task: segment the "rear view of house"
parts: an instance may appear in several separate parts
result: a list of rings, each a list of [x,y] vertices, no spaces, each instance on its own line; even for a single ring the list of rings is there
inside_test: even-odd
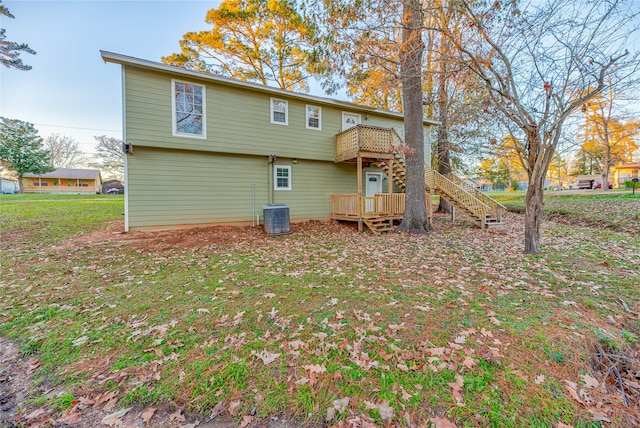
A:
[[[404,210],[404,157],[396,150],[403,142],[404,124],[402,115],[336,100],[292,92],[103,51],[102,59],[122,66],[125,168],[125,231],[223,223],[246,224],[262,220],[262,207],[267,204],[287,204],[293,221],[334,218],[366,224],[375,232],[387,231],[392,221],[402,218]],[[495,209],[473,188],[465,190],[462,182],[455,177],[443,177],[430,169],[430,128],[437,122],[424,120],[427,191],[440,194],[481,227],[500,222],[500,214],[494,215]]]
[[[263,205],[273,203],[288,204],[292,221],[330,218],[332,211],[332,194],[357,194],[357,165],[352,162],[336,162],[336,134],[360,124],[396,130],[401,136],[403,132],[402,115],[320,97],[305,95],[102,51],[103,60],[122,65],[123,79],[124,141],[127,154],[125,180],[126,230],[134,230],[216,223],[250,223],[262,214]],[[362,183],[370,179],[369,192],[378,193],[388,189],[387,179],[378,166],[368,162],[363,168]],[[425,133],[428,139],[430,122],[425,121]]]

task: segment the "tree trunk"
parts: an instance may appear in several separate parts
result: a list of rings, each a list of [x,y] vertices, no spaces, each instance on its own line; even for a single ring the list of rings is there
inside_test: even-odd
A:
[[[608,138],[605,138],[605,146],[603,160],[603,167],[601,171],[602,182],[601,189],[603,191],[608,191],[609,189],[608,184],[609,180],[608,178],[609,174],[610,156],[611,149],[609,143]]]
[[[403,0],[403,28],[401,52],[401,66],[404,118],[405,142],[411,150],[406,156],[407,173],[406,178],[405,213],[398,230],[413,233],[426,233],[429,228],[426,208],[424,166],[424,138],[422,104],[422,87],[421,83],[422,69],[421,65],[424,46],[421,38],[422,34],[421,0]]]
[[[24,188],[23,181],[23,177],[24,176],[20,175],[18,177],[19,192],[17,193],[22,194],[23,194]]]
[[[541,237],[541,227],[543,216],[543,207],[544,185],[546,174],[552,157],[550,153],[543,153],[544,146],[536,126],[526,130],[527,145],[529,149],[528,155],[529,175],[529,185],[526,193],[525,202],[525,254],[537,254],[540,252]],[[559,128],[557,132],[561,132]]]
[[[525,254],[538,254],[540,251],[541,230],[541,225],[543,217],[543,189],[544,175],[540,177],[531,176],[529,180],[529,186],[526,193],[525,203],[526,207],[525,214]]]
[[[437,129],[437,151],[438,173],[445,175],[451,173],[450,153],[449,149],[448,136],[449,102],[447,94],[447,83],[448,77],[446,63],[443,58],[445,54],[444,51],[441,57],[439,70],[437,96],[439,120],[440,123]],[[443,213],[451,213],[451,206],[444,198],[440,198],[439,206],[437,211]],[[446,39],[443,34],[441,42],[441,48],[446,50]]]

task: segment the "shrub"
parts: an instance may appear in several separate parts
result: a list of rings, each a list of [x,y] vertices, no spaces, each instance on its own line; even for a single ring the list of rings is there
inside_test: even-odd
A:
[[[634,183],[632,180],[626,180],[625,179],[624,184],[625,189],[633,189],[634,185],[636,189],[640,189],[640,181]]]

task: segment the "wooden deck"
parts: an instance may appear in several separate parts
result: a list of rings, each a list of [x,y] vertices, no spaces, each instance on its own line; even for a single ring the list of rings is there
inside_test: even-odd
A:
[[[364,125],[358,125],[336,135],[336,152],[335,163],[346,161],[353,160],[359,157],[363,158],[386,159],[392,159],[394,148],[402,144],[402,140],[393,129]]]
[[[363,218],[376,218],[380,217],[393,218],[402,218],[404,213],[405,197],[405,193],[386,193],[384,194],[378,194],[372,197],[360,196],[357,194],[350,194],[332,195],[332,218],[336,219],[351,220],[359,220]]]
[[[332,213],[331,218],[337,220],[358,222],[360,232],[362,229],[362,225],[366,224],[373,232],[377,234],[393,230],[393,221],[402,219],[404,215],[405,203],[405,193],[381,193],[372,197],[360,196],[357,194],[346,194],[332,195]],[[430,223],[432,210],[431,199],[431,194],[427,192],[426,197],[427,211]]]

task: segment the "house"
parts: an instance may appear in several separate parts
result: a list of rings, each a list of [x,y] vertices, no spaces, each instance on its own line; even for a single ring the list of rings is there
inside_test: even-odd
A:
[[[107,180],[102,183],[102,194],[124,194],[124,184],[119,180],[111,179],[113,180]]]
[[[79,169],[59,168],[51,172],[44,174],[39,174],[25,173],[23,176],[23,193],[56,193],[79,194],[87,193],[92,194],[100,193],[102,181],[100,171],[93,169]]]
[[[403,115],[327,98],[307,95],[108,52],[101,51],[103,61],[121,65],[122,70],[125,167],[125,230],[130,231],[222,223],[247,224],[261,220],[262,207],[267,204],[287,204],[292,221],[333,218],[364,223],[377,232],[404,215],[404,158],[398,150],[402,143],[404,128]],[[424,119],[425,147],[425,164],[430,164],[430,129],[436,122]],[[433,182],[441,179],[428,168],[427,179]],[[460,187],[448,179],[450,192],[456,193]],[[487,209],[480,207],[483,225]]]
[[[640,163],[620,163],[611,168],[614,176],[612,181],[614,187],[625,187],[625,181],[631,180],[635,178],[638,179],[640,178]]]
[[[18,181],[13,179],[2,177],[0,177],[0,194],[13,194],[18,193],[19,190]]]

